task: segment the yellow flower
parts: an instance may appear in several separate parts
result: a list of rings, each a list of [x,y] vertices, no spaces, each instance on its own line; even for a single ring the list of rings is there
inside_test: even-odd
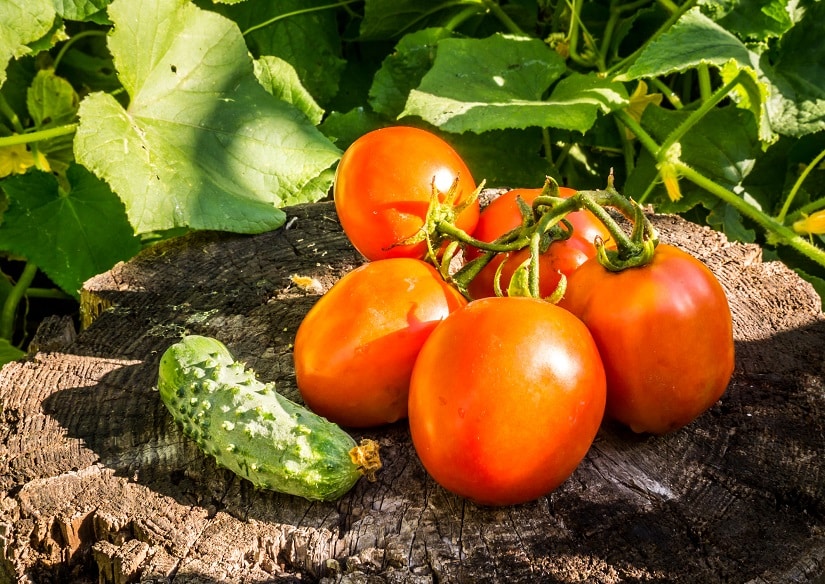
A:
[[[825,210],[821,210],[805,216],[801,219],[794,222],[792,227],[795,232],[802,235],[815,234],[825,234]]]
[[[21,174],[26,173],[27,169],[35,165],[35,161],[31,152],[26,147],[24,143],[10,146],[0,147],[0,178],[8,176],[12,174]]]
[[[660,105],[663,95],[660,93],[647,94],[647,85],[644,81],[640,80],[637,85],[633,93],[629,99],[629,103],[626,109],[628,115],[638,122],[640,122],[644,109],[650,104]],[[626,128],[624,133],[628,139],[632,139],[636,136]]]

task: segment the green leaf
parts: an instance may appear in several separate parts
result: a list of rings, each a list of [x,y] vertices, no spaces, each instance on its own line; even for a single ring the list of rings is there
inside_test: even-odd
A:
[[[779,136],[772,130],[766,104],[768,97],[768,88],[766,84],[759,81],[757,74],[751,67],[743,66],[734,60],[731,60],[722,67],[720,71],[723,82],[727,83],[739,76],[739,80],[731,95],[738,107],[748,110],[752,113],[757,121],[759,139],[766,144],[774,143]]]
[[[453,35],[449,30],[442,28],[428,28],[408,34],[401,38],[392,52],[383,61],[380,69],[376,72],[369,91],[369,103],[373,110],[390,118],[397,118],[403,110],[411,90],[418,86],[426,72],[431,68],[435,59],[437,42]]]
[[[16,347],[7,340],[0,338],[0,366],[21,359],[25,356],[25,353]],[[2,402],[0,402],[0,413],[2,413]]]
[[[90,20],[98,23],[105,14],[106,7],[110,4],[112,0],[53,0],[58,14],[65,20],[84,21]]]
[[[78,96],[71,84],[65,79],[55,74],[54,69],[40,69],[36,75],[27,93],[27,102],[28,110],[37,129],[51,128],[71,123],[76,120],[79,102]]]
[[[109,183],[124,202],[131,222],[138,234],[183,226],[250,233],[275,229],[284,223],[285,215],[278,207],[314,200],[323,196],[323,186],[331,181],[329,169],[341,153],[296,108],[268,94],[258,82],[244,40],[235,24],[221,16],[202,10],[185,0],[115,0],[108,9],[115,26],[108,42],[121,80],[131,99],[127,110],[110,94],[94,93],[82,100],[75,149],[76,159]]]
[[[331,112],[324,120],[319,127],[324,134],[338,147],[343,150],[364,134],[390,124],[385,118],[363,108],[355,108],[344,113],[340,112]]]
[[[440,42],[433,67],[424,77],[419,87],[411,92],[402,116],[416,115],[445,131],[454,132],[472,131],[477,133],[498,129],[521,129],[533,126],[558,128],[583,132],[592,127],[598,112],[623,106],[628,100],[622,84],[598,78],[594,75],[572,74],[559,82],[548,99],[543,99],[549,87],[567,70],[563,59],[538,39],[497,34],[485,39],[445,39]]]
[[[825,61],[825,43],[823,39],[825,16],[825,2],[815,2],[809,6],[801,20],[783,36],[777,54],[763,53],[760,63],[762,70],[771,83],[771,95],[767,105],[773,129],[780,134],[797,137],[825,130],[825,77],[822,66]]]
[[[705,3],[702,7],[703,11],[725,29],[734,33],[741,38],[761,42],[773,37],[779,37],[792,26],[792,20],[787,8],[788,0],[715,0]]]
[[[52,0],[27,0],[23,3],[19,0],[0,0],[0,87],[6,81],[6,68],[10,60],[32,53],[32,49],[28,45],[40,39],[52,29],[56,14]]]
[[[214,10],[235,21],[244,33],[244,37],[253,57],[274,56],[289,62],[295,69],[303,85],[319,103],[325,104],[338,92],[341,73],[346,63],[341,57],[341,38],[338,31],[336,11],[329,9],[310,11],[314,8],[335,4],[325,0],[279,0],[273,1],[244,2],[239,4],[212,6]]]
[[[704,15],[696,8],[684,14],[668,31],[648,45],[624,74],[627,79],[645,78],[662,76],[696,67],[700,65],[713,65],[721,68],[732,59],[742,65],[752,65],[755,57],[739,39]]]
[[[315,101],[312,96],[303,86],[294,68],[291,64],[284,60],[273,56],[264,56],[254,61],[254,71],[258,80],[268,93],[294,106],[303,112],[313,125],[318,125],[322,120],[324,111]]]
[[[123,205],[107,186],[79,165],[71,165],[67,174],[71,189],[69,193],[61,193],[56,178],[48,173],[37,171],[11,177],[1,183],[10,200],[0,230],[0,249],[23,256],[35,264],[57,285],[67,293],[78,297],[80,288],[86,279],[109,269],[117,262],[132,257],[139,249],[139,242],[125,216]]]

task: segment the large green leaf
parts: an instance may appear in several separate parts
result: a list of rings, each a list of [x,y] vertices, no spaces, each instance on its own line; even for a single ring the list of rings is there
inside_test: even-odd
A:
[[[816,2],[808,6],[802,19],[793,26],[783,37],[776,54],[768,52],[763,54],[760,63],[764,73],[772,85],[767,107],[772,126],[780,134],[797,137],[825,130],[825,75],[822,70],[825,59],[825,2]]]
[[[139,250],[139,242],[126,218],[123,205],[105,184],[79,165],[72,165],[66,174],[72,189],[67,193],[60,192],[56,178],[48,173],[33,170],[24,175],[12,176],[1,183],[8,196],[9,205],[0,228],[0,249],[24,256],[35,264],[56,284],[66,292],[77,297],[83,282],[90,277],[110,269],[116,262],[130,258]]]
[[[561,80],[547,99],[544,95],[566,70],[564,60],[539,39],[497,34],[484,39],[445,39],[439,42],[436,58],[432,68],[423,78],[419,87],[411,92],[402,116],[415,115],[445,131],[454,132],[472,131],[477,133],[499,129],[522,129],[530,127],[550,127],[583,132],[591,127],[599,111],[606,111],[626,104],[627,97],[623,85],[590,75],[573,74]]]
[[[55,20],[56,11],[52,0],[0,0],[0,87],[6,81],[6,68],[10,60],[33,52],[28,45],[40,39],[50,31]]]
[[[664,34],[646,47],[626,72],[625,76],[630,79],[662,76],[703,65],[723,66],[732,59],[743,65],[752,65],[754,56],[739,39],[703,14],[696,8],[685,14]]]
[[[111,94],[93,93],[84,99],[79,110],[81,121],[75,140],[76,159],[108,182],[125,204],[129,218],[138,234],[183,226],[252,233],[274,229],[283,223],[285,214],[276,207],[314,200],[324,196],[332,179],[328,170],[341,154],[295,107],[267,93],[254,76],[252,61],[237,26],[222,16],[198,8],[185,0],[115,0],[108,9],[115,26],[108,42],[121,80],[131,99],[125,110]]]

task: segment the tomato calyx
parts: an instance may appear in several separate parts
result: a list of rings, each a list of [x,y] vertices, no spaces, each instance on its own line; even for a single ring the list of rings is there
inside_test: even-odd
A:
[[[485,183],[483,180],[469,196],[461,203],[457,204],[460,194],[460,176],[456,176],[445,194],[437,186],[437,177],[433,176],[431,183],[431,193],[428,208],[422,225],[416,233],[396,243],[391,247],[414,245],[426,241],[427,245],[427,257],[435,260],[438,256],[437,250],[445,238],[439,231],[439,226],[448,225],[461,232],[455,225],[458,217],[468,208],[476,203]]]

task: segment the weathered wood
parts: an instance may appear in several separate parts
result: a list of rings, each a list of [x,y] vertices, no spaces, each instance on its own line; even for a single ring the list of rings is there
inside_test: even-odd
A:
[[[728,243],[721,235],[672,217],[653,217],[663,240],[677,243],[706,261],[727,288],[735,320],[737,367],[723,400],[689,427],[666,437],[637,436],[606,423],[587,457],[573,476],[551,495],[528,504],[504,508],[482,508],[444,491],[429,479],[416,457],[404,423],[355,434],[380,440],[385,466],[374,483],[362,481],[338,502],[324,504],[257,490],[217,467],[180,434],[154,391],[160,353],[185,332],[216,336],[267,380],[276,380],[284,394],[297,399],[290,345],[302,317],[319,295],[294,285],[290,275],[316,277],[325,289],[362,260],[342,235],[330,203],[288,209],[292,227],[254,237],[200,232],[158,246],[86,283],[84,313],[91,325],[74,338],[61,323],[49,323],[60,334],[38,340],[39,351],[0,372],[0,582],[271,582],[275,581],[376,582],[815,582],[825,575],[825,340],[825,321],[815,292],[780,263],[762,263],[759,247]]]

